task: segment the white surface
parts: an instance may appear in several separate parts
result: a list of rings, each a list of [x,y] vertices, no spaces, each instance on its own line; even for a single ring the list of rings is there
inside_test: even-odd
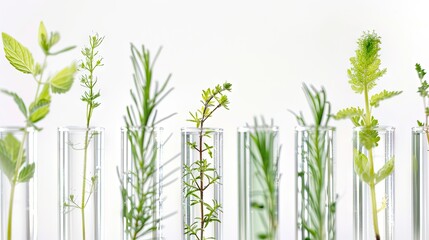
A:
[[[100,53],[104,56],[105,66],[99,72],[99,85],[102,105],[94,113],[93,124],[106,127],[106,148],[104,194],[104,214],[108,239],[118,239],[120,230],[118,182],[115,169],[120,161],[120,129],[125,108],[130,102],[128,91],[132,82],[132,70],[129,58],[129,43],[145,44],[154,52],[161,44],[164,48],[156,68],[155,76],[162,81],[169,73],[173,73],[172,84],[176,89],[161,106],[161,112],[167,114],[175,111],[179,114],[164,124],[165,129],[174,132],[167,156],[180,151],[180,127],[190,125],[186,121],[189,110],[194,110],[199,106],[200,90],[228,80],[233,84],[230,111],[219,111],[208,125],[225,128],[224,183],[224,235],[226,240],[237,240],[237,190],[236,127],[252,121],[252,116],[262,114],[267,118],[273,118],[280,127],[283,147],[281,162],[281,239],[293,239],[295,230],[294,189],[294,132],[295,120],[287,110],[307,109],[301,89],[302,82],[325,86],[334,110],[363,103],[362,97],[354,94],[348,85],[346,71],[350,66],[348,59],[354,54],[357,40],[364,30],[375,30],[382,38],[381,64],[389,70],[376,89],[403,90],[403,95],[385,102],[374,113],[383,125],[397,126],[396,199],[396,239],[409,239],[411,232],[410,128],[415,125],[416,119],[422,119],[421,101],[416,92],[418,81],[413,65],[418,62],[429,69],[429,2],[389,1],[283,1],[277,0],[255,1],[244,0],[226,1],[179,0],[91,1],[12,1],[3,0],[0,4],[0,31],[9,33],[31,49],[36,58],[41,62],[41,55],[37,43],[38,21],[43,20],[49,31],[59,30],[62,37],[61,46],[75,44],[80,47],[87,43],[87,36],[95,31],[106,37]],[[42,123],[44,130],[39,136],[39,239],[57,239],[57,151],[56,128],[62,125],[84,125],[84,104],[79,100],[82,89],[76,82],[71,92],[63,96],[54,96],[50,115]],[[351,122],[333,122],[337,129],[338,190],[340,195],[338,206],[338,239],[352,239],[352,195]],[[0,49],[0,87],[18,92],[25,97],[27,104],[34,96],[34,83],[30,78],[19,73],[8,64]],[[22,124],[21,116],[11,99],[0,94],[0,126]],[[167,239],[177,240],[180,232],[180,214],[165,221]],[[167,208],[179,210],[180,188],[178,184],[169,188]],[[56,70],[72,60],[80,58],[80,52],[76,50],[48,63]],[[174,163],[179,166],[179,159]]]

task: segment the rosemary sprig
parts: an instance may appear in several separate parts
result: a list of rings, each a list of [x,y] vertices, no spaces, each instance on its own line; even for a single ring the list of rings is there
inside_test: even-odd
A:
[[[257,118],[255,118],[254,123],[253,130],[250,134],[251,141],[250,146],[251,164],[254,170],[253,172],[256,180],[260,187],[251,191],[251,206],[259,221],[255,219],[254,221],[263,223],[264,228],[264,232],[257,233],[257,239],[275,240],[277,238],[278,220],[278,215],[277,211],[278,207],[278,195],[277,188],[279,179],[278,170],[278,166],[280,154],[280,149],[275,149],[276,139],[277,132],[271,131],[274,126],[273,121],[269,126],[262,117],[261,123],[259,123]]]
[[[335,239],[335,201],[332,201],[328,198],[329,194],[326,190],[326,187],[331,185],[330,181],[333,173],[330,165],[330,151],[327,139],[328,134],[327,129],[331,115],[331,106],[327,99],[327,95],[325,89],[318,90],[311,85],[310,89],[307,85],[303,84],[303,90],[312,113],[313,119],[313,123],[307,123],[301,111],[299,115],[294,113],[299,125],[305,127],[309,128],[305,141],[306,147],[302,152],[300,157],[305,158],[305,167],[301,168],[309,171],[302,171],[298,172],[298,184],[301,184],[303,201],[307,195],[308,201],[304,202],[300,218],[300,226],[304,231],[300,234],[303,234],[303,239],[312,239],[316,240]]]
[[[6,58],[13,67],[22,73],[31,75],[37,85],[33,102],[27,108],[22,98],[16,93],[1,89],[1,92],[12,97],[21,112],[24,116],[26,124],[23,130],[23,136],[21,141],[15,138],[12,134],[8,134],[4,139],[0,140],[0,169],[8,178],[11,185],[9,204],[7,231],[7,239],[12,240],[12,234],[13,204],[17,184],[30,181],[34,174],[35,170],[35,163],[25,164],[26,159],[24,145],[25,145],[29,134],[26,128],[33,127],[38,131],[43,130],[35,125],[46,117],[50,110],[51,96],[51,92],[59,94],[65,93],[69,91],[72,85],[76,68],[74,63],[58,72],[52,77],[45,78],[44,74],[47,67],[47,58],[73,49],[74,46],[65,48],[56,52],[52,52],[52,47],[56,45],[60,40],[60,36],[58,32],[47,33],[45,26],[42,21],[39,26],[38,41],[44,56],[43,64],[35,63],[32,53],[23,45],[11,36],[2,32],[2,39]]]
[[[124,118],[128,135],[127,136],[131,148],[132,168],[131,172],[118,173],[121,186],[122,206],[122,216],[125,224],[124,228],[127,239],[139,239],[144,238],[159,239],[158,233],[160,218],[156,212],[159,200],[159,190],[164,184],[161,180],[157,178],[158,172],[157,166],[158,150],[158,145],[154,138],[154,129],[158,124],[174,115],[174,113],[162,119],[157,119],[157,108],[160,103],[173,89],[168,86],[171,76],[170,74],[160,87],[158,82],[153,80],[153,75],[154,65],[160,53],[161,49],[156,53],[155,58],[152,58],[149,50],[142,46],[140,51],[135,45],[131,44],[131,59],[134,70],[134,90],[130,90],[130,92],[133,103],[126,108],[126,115]]]
[[[214,89],[209,88],[202,91],[202,108],[198,110],[194,114],[190,112],[191,118],[186,121],[194,122],[199,131],[199,142],[188,142],[187,144],[198,153],[199,159],[190,165],[183,165],[184,170],[183,178],[190,178],[190,182],[183,181],[185,194],[185,198],[193,197],[192,206],[198,205],[200,210],[200,216],[192,220],[193,222],[184,226],[184,231],[185,235],[192,236],[199,240],[212,239],[214,238],[205,236],[205,230],[212,222],[220,222],[218,216],[222,209],[221,204],[214,199],[208,200],[204,199],[204,192],[211,186],[219,182],[220,178],[215,168],[212,167],[207,158],[202,153],[207,152],[210,158],[213,158],[212,153],[213,147],[205,142],[203,138],[210,137],[210,132],[203,129],[207,119],[211,117],[216,110],[220,108],[228,109],[229,101],[225,93],[231,91],[232,84],[226,82],[222,85],[217,85]]]

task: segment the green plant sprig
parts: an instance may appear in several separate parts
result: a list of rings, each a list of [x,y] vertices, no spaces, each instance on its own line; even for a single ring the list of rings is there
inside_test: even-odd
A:
[[[39,26],[38,39],[39,44],[44,54],[44,59],[42,64],[36,63],[31,52],[23,45],[14,38],[6,33],[2,33],[2,38],[5,55],[6,58],[15,69],[22,73],[31,75],[37,86],[34,99],[28,107],[20,96],[16,93],[1,88],[1,92],[13,98],[24,118],[26,123],[23,129],[23,136],[21,141],[15,138],[12,134],[8,134],[4,139],[0,140],[0,168],[4,174],[8,177],[11,187],[9,204],[7,235],[8,240],[12,239],[13,204],[15,193],[15,188],[18,183],[28,182],[33,176],[35,171],[35,163],[25,164],[26,159],[24,145],[28,137],[28,133],[27,128],[32,127],[38,131],[42,129],[35,125],[46,117],[50,110],[51,98],[51,93],[60,94],[68,92],[72,86],[76,70],[76,66],[74,63],[58,72],[51,77],[43,77],[47,67],[47,57],[54,56],[68,51],[74,49],[74,45],[52,53],[52,48],[59,42],[60,36],[58,32],[51,32],[49,36],[42,21]]]
[[[214,158],[212,151],[213,147],[204,142],[204,137],[210,137],[210,131],[205,131],[204,128],[205,121],[212,116],[217,109],[223,108],[228,110],[229,101],[225,92],[230,92],[232,87],[230,83],[226,82],[222,85],[217,85],[214,89],[209,88],[202,91],[202,107],[194,113],[190,112],[191,119],[186,120],[194,123],[199,130],[199,143],[195,142],[186,143],[199,154],[199,159],[190,165],[184,165],[183,168],[184,173],[183,178],[190,177],[190,182],[183,181],[185,194],[185,198],[191,197],[195,198],[191,202],[191,206],[199,205],[200,211],[200,216],[194,219],[190,225],[186,224],[184,230],[185,235],[193,236],[198,240],[213,239],[213,237],[205,237],[205,230],[211,223],[220,222],[219,214],[222,210],[222,205],[212,198],[211,202],[204,199],[204,192],[212,185],[219,182],[220,178],[215,168],[212,167],[208,160],[204,157],[203,153],[207,152],[210,158]]]
[[[88,181],[87,176],[88,147],[95,132],[90,134],[90,125],[94,109],[98,107],[101,104],[95,100],[100,97],[100,91],[96,91],[94,89],[98,79],[94,74],[95,69],[103,65],[102,58],[98,56],[98,48],[102,43],[105,37],[100,37],[96,34],[89,37],[89,47],[85,47],[80,51],[84,58],[81,62],[80,66],[80,70],[86,72],[81,75],[80,79],[81,85],[86,89],[80,100],[86,103],[86,119],[85,124],[86,128],[85,135],[84,148],[83,146],[84,154],[82,176],[82,187],[80,203],[77,203],[74,194],[70,194],[68,201],[64,203],[64,206],[80,210],[81,214],[82,239],[86,240],[86,228],[85,211],[87,204],[96,188],[98,177],[97,175],[91,176],[90,181]],[[87,191],[87,183],[90,182],[89,191]]]
[[[171,114],[166,117],[159,120],[157,118],[157,108],[161,101],[174,89],[168,86],[171,76],[170,74],[160,88],[158,82],[153,80],[154,65],[160,53],[161,47],[153,59],[149,50],[142,46],[141,51],[131,43],[131,58],[134,70],[134,90],[130,90],[130,92],[133,103],[126,108],[126,115],[124,119],[128,133],[127,138],[130,143],[132,159],[134,168],[132,172],[120,174],[118,169],[118,175],[121,186],[121,194],[123,203],[122,208],[122,214],[125,224],[124,228],[128,238],[135,240],[143,237],[158,238],[157,234],[160,217],[156,213],[157,202],[161,200],[158,195],[158,189],[166,184],[163,180],[155,179],[157,175],[157,169],[158,147],[156,141],[153,140],[154,128],[161,122],[173,116],[175,113]]]
[[[375,239],[379,240],[380,236],[378,224],[378,211],[377,207],[375,185],[382,181],[392,173],[394,169],[394,157],[385,163],[383,167],[376,172],[374,168],[373,154],[372,149],[377,146],[380,139],[377,129],[379,125],[378,120],[372,115],[372,111],[379,106],[380,102],[395,96],[399,95],[402,91],[388,91],[384,90],[369,97],[369,93],[376,85],[376,81],[386,73],[387,69],[380,69],[381,62],[379,54],[381,41],[379,36],[374,32],[366,32],[358,41],[358,46],[355,57],[349,58],[352,66],[348,71],[349,81],[351,87],[356,93],[364,95],[364,108],[354,107],[344,109],[339,111],[334,118],[339,119],[351,119],[352,123],[357,127],[363,127],[359,134],[359,138],[363,146],[368,152],[368,157],[359,149],[354,149],[354,167],[356,174],[360,177],[362,181],[369,185],[371,193],[372,209]]]
[[[263,222],[265,227],[265,232],[257,233],[258,240],[259,239],[273,240],[277,238],[278,220],[278,212],[277,214],[278,200],[277,187],[279,179],[278,170],[278,166],[281,149],[275,150],[275,140],[277,133],[269,130],[274,127],[273,121],[268,125],[261,116],[261,124],[255,116],[254,122],[253,131],[250,135],[251,142],[250,153],[252,160],[252,164],[255,169],[255,174],[254,176],[262,188],[250,193],[252,197],[251,206],[255,211],[261,222]]]
[[[428,82],[424,79],[426,73],[425,69],[422,68],[420,64],[416,63],[415,68],[421,85],[422,86],[418,87],[418,91],[417,91],[422,98],[425,118],[424,122],[417,120],[417,123],[419,127],[425,127],[426,129],[426,135],[428,143],[429,143],[429,132],[427,128],[429,123],[429,86]]]
[[[429,86],[428,82],[424,79],[426,73],[425,69],[422,68],[420,64],[416,63],[415,67],[421,86],[418,87],[418,91],[417,91],[422,98],[425,118],[424,122],[422,122],[418,120],[417,121],[418,126],[423,127],[427,127],[429,122]]]
[[[307,150],[302,153],[308,167],[308,172],[301,171],[297,174],[300,179],[297,183],[301,183],[302,195],[304,200],[308,196],[308,201],[305,205],[305,209],[309,217],[301,216],[301,226],[305,231],[303,238],[316,240],[335,239],[336,232],[335,225],[335,209],[336,202],[326,198],[326,191],[325,186],[330,186],[332,171],[330,171],[329,163],[330,154],[329,143],[326,142],[327,136],[326,128],[329,127],[329,121],[331,118],[331,104],[327,99],[327,95],[325,89],[318,90],[311,85],[310,89],[307,85],[303,84],[303,90],[312,113],[314,123],[310,124],[306,122],[302,113],[296,114],[292,112],[295,116],[297,121],[300,126],[314,128],[308,132],[308,138],[306,141]],[[304,179],[308,179],[307,185]],[[324,228],[328,225],[328,229]]]

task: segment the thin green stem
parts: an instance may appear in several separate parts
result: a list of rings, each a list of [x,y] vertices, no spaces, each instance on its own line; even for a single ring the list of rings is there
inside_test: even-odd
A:
[[[375,185],[375,178],[369,185],[371,193],[372,210],[374,231],[376,239],[378,240],[380,239],[379,228],[378,218],[377,203]],[[366,113],[365,115],[366,119],[365,121],[367,126],[371,126],[371,113],[369,105],[368,90],[366,85],[364,89],[365,99],[365,107]],[[368,152],[370,164],[370,175],[373,176],[374,174],[374,164],[373,153],[372,149],[368,149]]]
[[[380,238],[378,222],[377,208],[376,199],[376,193],[375,186],[374,184],[370,184],[371,197],[372,203],[372,207],[373,219],[375,236],[376,240],[379,240]]]
[[[87,128],[85,135],[84,157],[83,168],[82,190],[81,205],[82,233],[82,239],[85,240],[86,238],[86,226],[85,221],[86,193],[86,186],[87,166],[87,158],[89,142],[88,141],[89,129]]]
[[[200,208],[201,216],[200,214],[201,220],[201,225],[200,240],[204,240],[204,227],[205,223],[204,214],[204,171],[200,171]],[[203,150],[202,152],[203,146],[203,129],[204,121],[202,121],[201,124],[200,128],[199,141],[199,148],[200,146],[199,153],[199,159],[201,163],[203,160]]]
[[[24,145],[26,141],[28,133],[27,130],[24,130],[24,134],[23,137],[19,151],[18,158],[16,161],[16,165],[14,175],[11,184],[11,188],[9,204],[8,218],[7,239],[10,240],[12,239],[12,230],[13,210],[13,204],[18,175],[19,175],[19,170],[22,164],[22,162],[24,154]]]
[[[11,189],[9,203],[8,220],[7,238],[9,240],[13,239],[12,238],[12,225],[13,207],[14,195],[15,191],[16,183],[11,183]]]
[[[42,83],[44,70],[46,67],[47,57],[49,56],[45,55],[44,58],[42,68],[42,70],[40,74],[39,80],[35,79],[37,83],[37,86],[34,102],[38,101],[37,100],[37,99],[40,89],[40,87],[43,82]]]

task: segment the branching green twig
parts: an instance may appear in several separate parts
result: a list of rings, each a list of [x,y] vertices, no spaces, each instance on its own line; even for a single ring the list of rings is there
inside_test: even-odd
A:
[[[127,113],[124,119],[126,125],[131,151],[131,155],[133,168],[130,172],[126,172],[122,175],[118,173],[121,185],[121,194],[123,203],[122,208],[122,215],[125,224],[124,229],[128,239],[138,239],[143,238],[159,239],[158,233],[160,218],[157,213],[157,203],[162,200],[159,198],[159,189],[164,183],[156,177],[158,173],[157,165],[158,151],[158,145],[156,140],[154,140],[154,129],[156,125],[174,115],[174,113],[160,120],[157,119],[157,108],[159,104],[173,89],[168,86],[171,74],[160,87],[157,81],[153,81],[153,67],[161,49],[156,54],[152,59],[150,53],[143,45],[141,51],[133,45],[131,45],[131,58],[134,69],[134,85],[135,89],[130,91],[133,103],[126,108]]]
[[[271,121],[271,125],[267,124],[263,118],[261,123],[259,123],[256,117],[254,120],[254,129],[250,136],[251,141],[250,146],[251,163],[254,169],[254,176],[260,187],[250,193],[251,195],[251,206],[259,219],[264,225],[264,232],[257,233],[257,239],[273,240],[277,239],[278,219],[278,215],[277,211],[278,207],[278,196],[277,187],[279,179],[278,170],[278,166],[280,154],[280,150],[275,148],[277,132],[270,130],[275,126]]]
[[[373,117],[372,110],[377,107],[381,101],[396,96],[402,92],[396,91],[388,91],[384,90],[379,93],[375,94],[370,98],[368,92],[376,86],[376,81],[386,73],[386,69],[380,70],[380,63],[379,54],[381,41],[379,36],[374,32],[367,32],[358,41],[358,48],[356,51],[356,56],[349,59],[353,67],[348,70],[349,82],[353,90],[359,94],[364,94],[364,109],[357,107],[353,107],[341,110],[335,116],[336,119],[351,119],[352,123],[357,127],[363,127],[359,134],[359,139],[364,148],[368,151],[368,156],[363,153],[361,149],[354,149],[354,168],[357,175],[370,187],[374,230],[376,240],[380,240],[380,235],[378,223],[378,211],[377,207],[375,185],[382,181],[392,173],[394,169],[394,158],[390,159],[377,173],[374,168],[373,148],[378,146],[380,139],[377,129],[379,125],[378,120]]]
[[[228,109],[229,100],[224,93],[231,91],[232,84],[228,83],[222,85],[218,85],[213,89],[202,90],[202,108],[194,113],[190,113],[191,117],[188,121],[195,123],[197,128],[199,128],[199,142],[188,142],[187,144],[198,153],[199,159],[190,165],[184,165],[184,170],[183,178],[189,178],[190,182],[183,181],[185,194],[185,198],[191,197],[195,198],[191,202],[191,206],[199,205],[200,211],[200,217],[195,218],[190,225],[186,224],[184,228],[184,233],[189,236],[193,236],[198,240],[212,239],[214,238],[205,236],[205,230],[211,223],[220,222],[218,216],[223,206],[214,199],[208,201],[204,199],[204,192],[211,186],[219,182],[220,178],[216,170],[203,155],[204,152],[207,152],[210,158],[213,158],[212,153],[213,146],[208,145],[204,140],[205,137],[210,137],[210,132],[204,129],[204,124],[207,119],[212,116],[215,111],[220,108]]]
[[[327,95],[324,87],[320,91],[313,87],[310,88],[303,84],[303,89],[313,117],[313,123],[309,124],[305,121],[303,114],[294,114],[300,126],[309,127],[308,136],[306,140],[306,148],[301,152],[302,156],[305,160],[303,169],[309,169],[305,171],[298,172],[298,183],[301,183],[301,187],[303,196],[302,200],[306,199],[306,195],[309,201],[304,203],[305,209],[302,209],[300,221],[300,227],[304,230],[303,235],[303,239],[321,240],[331,239],[335,239],[335,202],[328,199],[329,194],[326,188],[333,185],[329,182],[333,173],[330,166],[330,155],[329,142],[327,142],[327,129],[331,115],[331,108],[330,104],[327,100]],[[305,179],[308,179],[307,184]]]
[[[39,44],[44,54],[43,64],[35,63],[31,52],[23,45],[6,33],[2,33],[3,44],[6,58],[13,67],[24,74],[31,74],[37,86],[34,100],[27,108],[22,98],[15,93],[2,89],[1,92],[12,97],[25,119],[26,125],[23,129],[23,137],[21,141],[17,140],[12,134],[8,134],[4,139],[0,140],[0,168],[10,181],[11,187],[9,205],[7,235],[8,240],[12,240],[12,231],[13,205],[16,185],[23,182],[27,182],[33,177],[35,169],[35,163],[25,164],[26,159],[24,146],[28,137],[28,133],[27,128],[33,127],[40,132],[41,128],[37,127],[36,123],[45,118],[49,112],[51,100],[51,92],[60,94],[65,93],[71,88],[76,70],[76,67],[74,63],[58,72],[52,77],[44,78],[44,74],[47,67],[47,58],[73,49],[75,47],[68,47],[62,50],[55,52],[51,51],[53,46],[57,44],[60,39],[59,33],[53,32],[48,34],[42,21],[39,26],[39,31],[38,36]]]
[[[98,80],[94,73],[94,72],[98,67],[103,66],[102,61],[102,57],[98,56],[98,47],[103,43],[104,38],[97,35],[89,36],[89,46],[82,49],[81,52],[84,58],[81,62],[80,66],[80,70],[86,72],[82,74],[80,80],[81,84],[86,90],[81,97],[81,100],[86,103],[86,126],[84,146],[83,148],[84,152],[82,175],[82,186],[80,203],[77,203],[74,195],[70,194],[68,201],[64,203],[64,207],[79,209],[81,213],[82,239],[86,240],[86,232],[85,209],[90,198],[95,190],[98,179],[98,175],[91,176],[91,180],[88,182],[87,175],[88,149],[92,138],[95,133],[91,133],[90,127],[92,116],[94,109],[98,107],[100,103],[96,101],[100,96],[100,92],[94,89]],[[90,182],[89,190],[87,193],[87,186]]]

